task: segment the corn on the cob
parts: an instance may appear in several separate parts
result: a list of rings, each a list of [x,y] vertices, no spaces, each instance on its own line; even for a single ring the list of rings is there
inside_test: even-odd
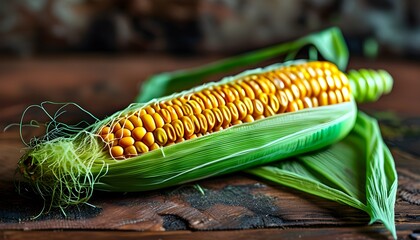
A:
[[[210,86],[199,91],[186,94],[175,98],[149,104],[135,111],[114,120],[100,129],[99,134],[108,147],[111,156],[117,159],[122,159],[136,156],[149,151],[222,130],[238,124],[255,121],[271,116],[288,112],[293,112],[307,108],[329,105],[350,101],[349,79],[333,64],[328,62],[309,62],[297,65],[283,66],[265,72],[246,75],[226,83]]]
[[[94,189],[109,191],[143,191],[162,188],[213,176],[241,170],[315,150],[333,143],[343,138],[353,127],[357,111],[355,103],[350,95],[349,81],[332,63],[295,61],[284,64],[278,64],[261,69],[250,70],[233,77],[227,77],[216,83],[209,83],[190,90],[154,100],[144,104],[135,104],[71,136],[67,135],[39,142],[28,150],[22,158],[19,164],[22,173],[35,187],[40,194],[53,196],[53,205],[62,206],[88,201]]]

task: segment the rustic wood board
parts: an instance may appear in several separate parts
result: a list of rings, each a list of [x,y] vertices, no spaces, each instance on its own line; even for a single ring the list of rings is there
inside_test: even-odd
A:
[[[340,233],[344,226],[346,235],[351,231],[350,226],[357,226],[357,229],[385,236],[389,234],[378,224],[370,230],[366,225],[369,217],[358,210],[287,188],[271,184],[241,173],[201,181],[197,183],[204,189],[204,195],[191,185],[144,193],[132,193],[122,194],[97,192],[90,203],[98,207],[84,206],[67,208],[65,217],[58,209],[53,209],[47,214],[41,216],[35,220],[30,219],[42,210],[42,202],[31,196],[22,197],[14,191],[13,175],[15,168],[15,159],[19,157],[18,140],[13,138],[8,134],[4,134],[1,139],[1,152],[9,154],[2,155],[0,174],[2,176],[0,184],[0,230],[100,230],[161,231],[186,230],[190,231],[205,230],[227,230],[285,228],[290,229],[303,227],[310,228],[332,229],[336,226]],[[396,160],[399,179],[398,197],[396,207],[396,222],[399,235],[418,230],[420,225],[420,175],[417,170],[420,169],[420,159],[395,149],[393,153]]]
[[[66,217],[58,209],[52,209],[49,213],[32,220],[42,209],[44,203],[29,193],[19,195],[15,190],[14,176],[17,162],[21,154],[22,145],[16,127],[0,134],[0,232],[3,239],[16,239],[23,238],[40,239],[53,230],[73,230],[69,232],[60,232],[61,238],[75,237],[84,238],[92,235],[102,239],[121,237],[144,239],[152,236],[164,239],[213,239],[218,237],[242,239],[248,236],[257,239],[274,239],[279,236],[288,239],[318,237],[350,237],[376,239],[390,236],[381,225],[367,226],[368,216],[358,210],[277,185],[273,185],[249,175],[238,173],[196,182],[204,191],[204,195],[192,184],[144,193],[129,193],[125,194],[96,192],[91,202],[95,207],[85,205],[66,209]],[[105,116],[125,105],[135,96],[136,89],[127,86],[133,86],[150,74],[167,69],[177,69],[208,61],[209,59],[187,59],[183,61],[165,57],[159,58],[145,58],[124,59],[115,62],[111,60],[85,59],[80,63],[75,59],[54,61],[50,60],[27,62],[0,62],[0,79],[6,81],[1,96],[0,122],[3,126],[19,120],[20,114],[27,105],[36,104],[44,100],[65,101],[76,101],[98,116]],[[399,239],[415,239],[420,228],[420,157],[417,153],[419,137],[395,135],[388,135],[388,142],[395,158],[399,177],[399,185],[396,209],[396,220]],[[358,62],[351,64],[356,67],[382,67],[390,71],[396,78],[394,92],[374,104],[365,104],[362,108],[373,113],[377,111],[393,110],[402,115],[414,116],[409,122],[415,128],[420,126],[420,110],[413,99],[419,99],[414,89],[419,86],[420,71],[415,64],[394,62]],[[383,120],[383,127],[390,126],[391,132],[399,128]],[[70,111],[69,117],[80,119],[85,116]],[[167,68],[159,68],[157,62],[161,63]],[[30,117],[41,117],[34,113]],[[403,121],[399,124],[408,124]]]

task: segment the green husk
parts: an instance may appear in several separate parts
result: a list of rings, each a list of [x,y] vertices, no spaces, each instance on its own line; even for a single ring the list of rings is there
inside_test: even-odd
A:
[[[254,168],[246,171],[261,178],[269,180],[276,183],[294,188],[317,196],[339,202],[359,209],[369,214],[371,219],[370,224],[379,221],[385,225],[396,239],[396,232],[394,222],[394,207],[397,188],[397,175],[392,156],[383,141],[376,120],[359,111],[357,116],[355,126],[348,136],[341,141],[322,150],[292,158],[288,160],[262,167]]]
[[[256,122],[237,125],[219,132],[163,148],[159,151],[152,151],[143,155],[123,161],[108,164],[108,172],[95,185],[95,189],[114,191],[140,191],[156,189],[180,184],[191,181],[245,169],[305,152],[311,151],[328,145],[344,137],[352,129],[356,110],[354,102],[299,111],[295,113],[288,113],[281,116],[267,118]]]

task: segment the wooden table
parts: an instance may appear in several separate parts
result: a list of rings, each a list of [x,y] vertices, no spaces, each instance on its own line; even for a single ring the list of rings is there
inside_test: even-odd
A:
[[[116,239],[124,237],[134,239],[316,239],[382,239],[391,237],[381,224],[367,225],[368,216],[361,211],[281,186],[274,185],[243,173],[237,173],[197,182],[204,190],[204,195],[191,184],[158,191],[125,194],[96,192],[90,203],[97,207],[85,205],[67,208],[65,216],[56,208],[34,220],[30,219],[41,211],[43,202],[32,196],[21,196],[15,191],[14,182],[15,168],[23,147],[16,127],[12,127],[0,135],[0,239],[42,239],[47,238],[66,239],[70,238],[87,239]],[[21,114],[27,106],[47,100],[58,102],[74,101],[100,118],[122,108],[134,99],[141,81],[151,74],[163,71],[195,66],[217,59],[217,57],[200,57],[179,59],[165,56],[113,57],[90,56],[86,57],[61,57],[19,60],[0,59],[0,127],[19,122]],[[399,176],[399,186],[396,207],[396,222],[399,239],[420,239],[420,98],[418,92],[420,88],[420,72],[419,63],[415,62],[383,60],[371,61],[357,59],[351,62],[351,67],[380,68],[388,70],[395,78],[394,91],[376,103],[359,106],[370,113],[389,111],[395,112],[399,118],[384,119],[381,123],[385,138],[394,155]],[[74,109],[69,109],[67,115],[69,119],[81,120],[87,116]],[[29,111],[28,118],[43,119],[39,111]]]

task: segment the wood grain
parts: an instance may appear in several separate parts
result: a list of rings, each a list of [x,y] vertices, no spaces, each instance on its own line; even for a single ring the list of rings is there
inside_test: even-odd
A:
[[[96,192],[90,203],[96,207],[85,205],[65,209],[66,215],[56,209],[51,209],[48,213],[33,219],[42,209],[44,202],[22,187],[21,196],[15,190],[15,169],[23,147],[17,127],[0,134],[0,225],[1,239],[40,239],[53,233],[56,239],[80,238],[105,239],[127,238],[144,239],[213,239],[217,238],[234,239],[279,239],[314,238],[337,239],[347,238],[362,239],[381,239],[391,237],[382,225],[367,226],[369,217],[358,210],[287,188],[268,183],[249,175],[238,173],[196,182],[204,191],[204,196],[194,184],[143,193],[131,193],[127,194]],[[137,58],[108,59],[98,58],[43,59],[39,60],[11,61],[0,60],[0,79],[2,83],[0,98],[0,126],[19,121],[21,113],[29,104],[38,104],[45,100],[60,102],[73,101],[102,118],[125,106],[135,97],[139,83],[149,75],[157,72],[188,67],[210,61],[214,58],[193,58],[180,60],[167,57],[146,56]],[[389,141],[396,163],[399,176],[398,196],[396,206],[396,222],[399,239],[413,239],[420,228],[420,156],[401,147],[407,141]],[[420,85],[420,70],[414,62],[387,61],[371,62],[358,60],[351,63],[352,67],[383,68],[390,71],[395,78],[394,92],[376,103],[363,105],[361,108],[372,113],[379,111],[393,111],[402,116],[412,116],[416,119],[420,118],[419,98],[417,91]],[[69,108],[66,115],[70,121],[79,121],[87,116],[76,108]],[[40,129],[25,129],[23,138],[28,139]],[[28,114],[28,118],[42,118],[42,112],[34,110]]]
[[[174,240],[178,240],[182,239],[186,240],[193,239],[207,240],[222,239],[244,239],[267,240],[276,240],[280,239],[289,240],[301,239],[305,240],[320,239],[326,240],[347,239],[358,239],[362,240],[369,239],[392,239],[386,237],[386,233],[384,233],[384,229],[378,226],[354,226],[348,227],[333,228],[329,227],[305,228],[260,229],[247,230],[215,231],[184,231],[148,232],[118,231],[53,231],[54,239],[60,240],[71,239],[90,239],[94,240],[99,239],[103,240],[114,239],[131,239],[142,240],[151,239]],[[2,239],[13,240],[24,239],[39,240],[51,235],[51,231],[8,231],[0,231]],[[398,228],[398,240],[408,240],[415,239],[418,235],[410,230],[414,227],[412,224],[401,224]]]

